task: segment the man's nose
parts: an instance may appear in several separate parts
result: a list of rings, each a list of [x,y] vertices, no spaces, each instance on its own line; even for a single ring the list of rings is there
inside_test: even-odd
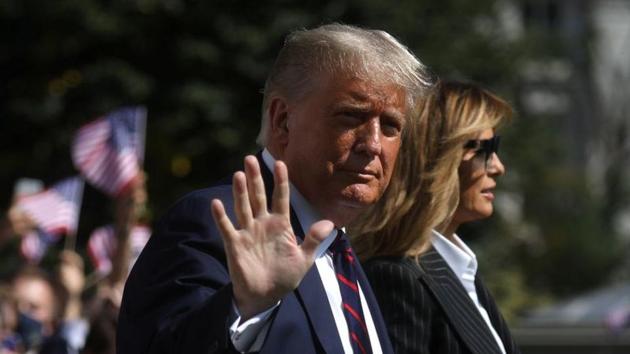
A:
[[[360,151],[365,152],[371,155],[377,155],[381,153],[382,146],[381,145],[381,130],[380,123],[378,119],[374,118],[367,121],[359,128],[357,150]]]

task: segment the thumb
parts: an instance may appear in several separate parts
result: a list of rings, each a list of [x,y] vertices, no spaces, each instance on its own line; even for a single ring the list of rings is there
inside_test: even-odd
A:
[[[313,224],[310,229],[308,233],[304,238],[301,248],[305,256],[311,258],[309,259],[314,259],[315,252],[320,243],[330,234],[334,227],[334,225],[331,221],[327,220],[322,220]]]

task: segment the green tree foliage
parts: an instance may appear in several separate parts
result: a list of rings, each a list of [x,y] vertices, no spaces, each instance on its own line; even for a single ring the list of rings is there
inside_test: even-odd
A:
[[[431,2],[401,1],[393,6],[377,1],[308,1],[298,4],[282,1],[271,1],[261,4],[244,1],[214,2],[166,0],[118,1],[113,2],[64,0],[52,2],[3,0],[0,6],[0,19],[3,27],[0,60],[5,85],[0,89],[3,141],[3,168],[1,198],[7,205],[11,195],[11,185],[19,177],[26,176],[44,179],[48,183],[73,173],[69,150],[72,134],[82,124],[121,105],[145,104],[149,110],[146,166],[153,209],[159,215],[178,196],[194,188],[205,186],[239,166],[242,154],[256,150],[254,139],[258,129],[262,87],[267,73],[286,33],[291,30],[336,21],[386,29],[401,38],[438,72],[455,67],[462,76],[493,81],[512,66],[504,46],[491,40],[492,35],[469,35],[479,13],[488,20],[492,18],[492,1],[483,1],[473,6],[462,1]],[[108,215],[91,215],[91,208],[106,201],[99,193],[89,189],[80,233],[85,233]],[[484,59],[472,52],[493,56]]]
[[[604,204],[590,192],[582,172],[565,163],[568,154],[561,139],[563,129],[544,117],[525,116],[519,99],[523,66],[528,60],[568,55],[557,39],[534,31],[510,39],[502,27],[498,11],[503,2],[491,0],[394,1],[364,0],[312,1],[293,2],[279,0],[257,1],[135,0],[131,1],[73,0],[41,1],[29,0],[0,0],[0,121],[2,173],[0,177],[0,201],[8,207],[15,179],[26,176],[43,179],[47,184],[76,172],[69,157],[72,133],[83,124],[121,105],[146,104],[148,111],[146,162],[150,204],[157,217],[178,197],[191,190],[208,185],[239,167],[243,154],[257,151],[254,141],[259,125],[262,86],[285,34],[291,30],[335,21],[383,29],[397,36],[440,76],[478,81],[513,102],[517,110],[516,122],[506,130],[505,157],[509,172],[500,184],[520,201],[522,217],[515,223],[499,215],[490,221],[463,229],[465,236],[485,235],[478,243],[483,270],[510,314],[549,298],[581,290],[601,282],[614,265],[614,236],[600,215]],[[100,192],[87,188],[79,233],[79,248],[92,229],[111,220],[111,212],[102,206],[111,204]]]

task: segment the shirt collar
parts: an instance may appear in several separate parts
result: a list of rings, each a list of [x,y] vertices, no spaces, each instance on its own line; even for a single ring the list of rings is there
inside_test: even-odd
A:
[[[478,265],[474,252],[455,234],[453,236],[455,243],[451,241],[435,230],[433,230],[432,245],[438,251],[459,279],[470,281],[473,281],[477,271]]]
[[[310,204],[292,183],[289,183],[290,187],[290,203],[304,232],[308,233],[312,224],[322,219],[318,212],[314,210]],[[320,243],[315,254],[317,258],[325,253],[336,237],[337,230],[333,229],[331,233],[327,236],[325,240]],[[262,157],[265,164],[268,167],[272,174],[274,174],[275,159],[267,149],[265,148],[262,153]]]

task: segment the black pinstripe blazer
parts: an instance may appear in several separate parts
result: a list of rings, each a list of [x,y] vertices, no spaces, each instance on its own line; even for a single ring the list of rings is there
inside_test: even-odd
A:
[[[435,249],[431,249],[420,257],[418,265],[412,258],[392,257],[382,257],[372,259],[365,263],[364,268],[379,303],[396,353],[433,354],[500,354],[501,351],[482,317],[459,280],[443,258]],[[508,354],[520,353],[511,336],[509,330],[492,297],[478,276],[475,281],[479,300],[488,313],[494,327],[501,339]]]

